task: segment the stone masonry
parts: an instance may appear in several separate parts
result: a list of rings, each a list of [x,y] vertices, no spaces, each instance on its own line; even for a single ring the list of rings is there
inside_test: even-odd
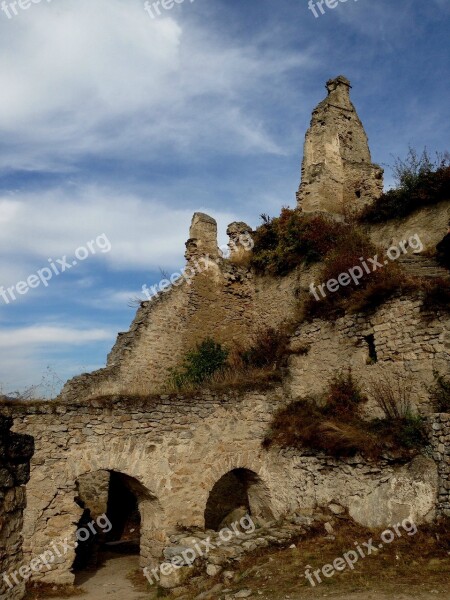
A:
[[[142,567],[160,563],[164,549],[170,545],[170,538],[186,529],[204,530],[211,492],[222,477],[232,472],[245,474],[249,507],[253,518],[261,524],[293,514],[311,515],[336,503],[362,525],[385,526],[395,519],[412,518],[419,524],[434,519],[437,488],[437,470],[433,459],[418,457],[408,464],[387,459],[375,464],[358,457],[338,461],[311,451],[264,449],[262,443],[269,429],[274,412],[286,403],[281,387],[269,387],[258,391],[215,394],[206,392],[190,398],[182,395],[147,398],[115,398],[74,403],[46,402],[33,405],[11,403],[2,407],[2,412],[14,415],[17,432],[27,431],[35,437],[36,448],[27,493],[28,500],[23,529],[26,562],[46,551],[56,539],[73,539],[83,511],[78,502],[80,489],[77,484],[87,473],[103,482],[105,470],[126,476],[137,498],[141,520],[140,554]],[[61,584],[72,584],[75,550],[70,550],[52,564],[52,570],[34,574],[33,578]]]
[[[24,596],[25,588],[23,579],[19,578],[19,584],[15,583],[13,579],[4,579],[3,575],[7,575],[22,567],[22,537],[23,515],[26,494],[25,485],[29,480],[30,460],[33,454],[34,446],[32,437],[11,432],[12,421],[10,417],[0,416],[0,598],[7,598],[13,600],[19,600]]]
[[[443,516],[450,517],[450,414],[441,413],[430,416],[431,436],[434,453],[434,458],[438,466],[439,480],[438,503],[437,509],[438,515]]]
[[[353,104],[350,99],[350,83],[343,75],[326,83],[328,95],[316,108],[313,112],[311,124],[305,139],[301,183],[297,196],[298,205],[305,212],[324,211],[336,214],[346,214],[352,212],[358,212],[366,205],[380,196],[383,190],[383,171],[378,165],[372,164],[367,136]]]
[[[418,524],[431,522],[438,515],[449,515],[449,415],[434,414],[429,392],[437,373],[446,377],[450,372],[450,320],[448,312],[436,313],[424,306],[422,293],[393,297],[369,314],[347,315],[332,322],[318,319],[298,324],[299,301],[316,279],[320,265],[300,266],[285,277],[258,276],[248,267],[248,249],[242,241],[252,235],[249,225],[238,221],[228,226],[230,257],[226,258],[217,246],[217,221],[203,213],[194,213],[186,246],[186,269],[182,277],[171,279],[157,297],[142,301],[129,331],[120,333],[104,369],[69,380],[57,401],[29,403],[5,402],[0,405],[0,455],[0,561],[5,572],[21,562],[21,519],[33,439],[35,443],[23,525],[23,565],[46,551],[56,539],[74,540],[80,521],[89,513],[92,518],[110,508],[112,482],[119,480],[133,497],[133,513],[139,513],[141,567],[157,565],[189,529],[201,537],[208,528],[216,529],[228,511],[247,509],[265,533],[255,539],[263,547],[274,532],[268,525],[279,519],[291,522],[281,537],[286,537],[309,518],[330,510],[345,513],[366,527],[384,527],[408,517]],[[385,376],[410,384],[413,408],[430,419],[430,448],[409,462],[386,456],[376,463],[357,456],[340,460],[305,449],[266,449],[263,444],[275,412],[292,401],[321,393],[335,373],[350,368],[361,387],[370,395],[365,416],[378,416],[369,385]],[[341,219],[377,198],[383,189],[382,170],[372,163],[366,135],[349,95],[350,82],[341,76],[327,83],[328,97],[315,109],[306,138],[298,202],[301,211],[326,211]],[[197,394],[166,394],[169,373],[197,343],[210,336],[229,349],[250,347],[260,331],[290,326],[289,357],[281,382],[218,393],[205,389]],[[418,233],[428,251],[445,235],[448,201],[399,221],[368,228],[373,240],[386,246]],[[71,547],[44,572],[33,573],[33,579],[60,584],[73,584],[77,551]],[[428,263],[413,262],[411,269],[429,272]],[[17,586],[9,597],[20,598],[24,587]],[[12,416],[16,433],[10,433]],[[210,574],[219,563],[209,564]]]
[[[402,378],[412,386],[411,402],[417,411],[423,414],[434,412],[430,402],[430,389],[435,379],[435,372],[447,377],[450,372],[450,316],[426,310],[420,294],[415,297],[402,297],[392,298],[371,315],[346,315],[332,323],[318,320],[300,325],[291,340],[291,355],[289,363],[289,373],[286,379],[286,391],[292,398],[301,398],[311,394],[321,394],[335,373],[350,368],[355,378],[370,396],[370,384],[376,382],[380,376],[389,376],[395,379]],[[376,410],[371,404],[369,410]]]

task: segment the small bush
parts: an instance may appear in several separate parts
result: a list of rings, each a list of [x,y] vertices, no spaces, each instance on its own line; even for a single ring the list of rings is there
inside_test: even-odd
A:
[[[410,456],[428,443],[423,419],[408,412],[409,403],[396,398],[395,402],[388,400],[387,405],[391,414],[397,415],[365,422],[358,414],[359,406],[366,400],[350,373],[339,374],[332,380],[326,393],[319,398],[311,397],[295,402],[280,410],[275,416],[271,425],[271,429],[263,444],[267,448],[273,445],[281,447],[308,448],[326,453],[332,456],[351,456],[360,453],[375,460],[388,451],[401,456]]]
[[[369,384],[370,391],[373,398],[378,406],[383,412],[388,420],[395,421],[401,420],[406,418],[411,414],[412,410],[411,402],[412,388],[411,384],[406,378],[394,375],[378,375],[376,379]]]
[[[450,380],[445,378],[437,373],[435,373],[436,382],[434,386],[431,391],[431,398],[434,404],[435,408],[437,412],[450,412]]]
[[[333,293],[325,288],[325,299],[318,291],[319,301],[311,293],[303,305],[303,313],[306,318],[314,318],[333,319],[346,313],[365,312],[375,309],[397,292],[404,291],[411,286],[400,264],[390,261],[373,271],[373,267],[369,266],[372,270],[368,273],[363,269],[361,257],[369,264],[368,259],[377,256],[379,261],[385,253],[373,244],[368,237],[359,227],[347,227],[327,259],[319,276],[320,281],[324,284],[332,279],[338,281],[339,276],[358,266],[364,270],[364,274],[357,284],[352,279],[349,285],[340,287]]]
[[[331,380],[328,391],[325,397],[325,412],[333,416],[337,416],[341,415],[345,416],[354,414],[362,403],[366,402],[367,398],[363,395],[360,389],[357,385],[352,375],[351,368],[345,373],[339,373]]]
[[[256,231],[254,235],[254,245],[251,262],[252,267],[259,273],[280,276],[286,275],[299,265],[303,263],[308,264],[322,260],[338,242],[340,237],[347,226],[323,215],[307,215],[297,210],[283,208],[280,217],[272,218],[262,215],[263,223]]]
[[[244,367],[249,368],[262,368],[270,366],[277,365],[285,354],[287,345],[289,340],[288,335],[283,331],[269,328],[257,334],[253,345],[248,349],[240,352],[239,356]]]
[[[229,352],[211,338],[207,338],[201,343],[196,346],[196,349],[187,353],[180,369],[171,369],[171,379],[176,388],[180,389],[187,385],[198,385],[203,383],[209,379],[216,373],[226,367]]]
[[[359,405],[367,399],[361,392],[349,371],[347,374],[337,374],[330,383],[329,388],[323,397],[317,398],[312,397],[293,403],[279,411],[276,415],[271,426],[271,430],[264,443],[265,448],[275,444],[282,447],[305,447],[325,452],[333,456],[350,456],[360,452],[377,453],[378,443],[374,436],[363,427],[358,416]]]
[[[435,162],[431,160],[426,150],[420,155],[411,147],[405,160],[397,159],[393,169],[397,187],[384,193],[376,202],[365,209],[362,214],[362,220],[374,223],[380,223],[396,218],[402,218],[423,207],[433,205],[444,200],[450,199],[450,157],[448,152],[441,156],[437,154]]]
[[[394,449],[418,450],[426,446],[428,442],[425,421],[421,416],[408,413],[404,417],[393,419],[389,418],[381,419],[375,419],[369,424],[369,428],[372,433],[376,434],[378,438],[384,440],[387,448]]]
[[[422,307],[422,311],[431,311],[450,312],[450,279],[440,278],[436,278],[434,279],[422,282],[422,288],[424,291],[424,295]]]

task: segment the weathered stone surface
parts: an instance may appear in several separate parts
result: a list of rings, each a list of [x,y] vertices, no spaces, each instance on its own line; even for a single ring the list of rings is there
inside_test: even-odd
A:
[[[25,551],[27,560],[45,551],[56,538],[73,539],[82,511],[76,501],[78,497],[77,481],[87,473],[113,471],[126,475],[135,485],[141,516],[141,566],[158,565],[165,554],[166,560],[209,537],[222,543],[207,555],[208,564],[225,566],[245,552],[274,543],[287,543],[293,535],[304,532],[316,510],[335,504],[349,511],[353,508],[355,518],[365,525],[379,487],[385,491],[381,501],[387,506],[404,501],[415,507],[414,516],[417,522],[429,519],[437,490],[423,472],[430,467],[414,463],[411,469],[383,462],[375,466],[358,457],[336,460],[316,453],[262,448],[262,443],[275,411],[288,401],[281,388],[274,387],[266,391],[216,394],[205,392],[189,399],[181,395],[136,399],[113,399],[100,405],[83,402],[72,404],[43,403],[30,409],[24,405],[3,408],[15,416],[15,430],[31,432],[36,438],[36,452],[32,462],[32,473],[27,492],[28,500],[24,523]],[[267,525],[257,529],[237,527],[229,541],[221,541],[217,532],[205,532],[205,511],[211,491],[224,475],[236,469],[250,473],[247,491],[250,510],[255,523],[268,523],[291,513],[291,523],[281,527]],[[34,575],[49,582],[72,582],[74,553],[68,552],[48,571]],[[54,427],[63,422],[67,427],[65,444],[54,438]],[[134,429],[113,427],[129,420]],[[383,507],[376,509],[386,520],[391,515]],[[180,431],[192,432],[189,438],[180,437]],[[85,429],[95,430],[93,435],[85,435]],[[234,518],[240,519],[243,512],[238,511]],[[190,530],[180,534],[179,526]],[[440,440],[441,430],[433,429]],[[155,427],[147,428],[150,419]],[[356,511],[354,498],[359,498]]]
[[[372,164],[367,137],[362,124],[350,99],[350,83],[344,76],[340,76],[327,82],[328,97],[320,103],[313,112],[310,129],[306,132],[302,170],[302,180],[297,196],[299,207],[306,212],[317,211],[324,211],[337,214],[357,213],[365,206],[380,196],[383,190],[383,170],[377,165]]]
[[[28,480],[29,461],[34,451],[34,442],[32,437],[28,435],[22,435],[9,431],[13,424],[12,417],[0,416],[0,572],[2,576],[0,580],[0,598],[6,598],[16,600],[23,598],[25,591],[25,584],[22,579],[18,585],[7,576],[23,565],[22,538],[23,511],[25,507],[25,490],[23,486]]]

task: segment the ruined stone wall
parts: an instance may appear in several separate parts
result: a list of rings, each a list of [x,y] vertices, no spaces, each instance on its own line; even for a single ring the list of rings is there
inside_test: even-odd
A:
[[[429,398],[429,387],[434,383],[434,371],[447,376],[450,372],[450,316],[427,311],[419,294],[414,297],[395,298],[387,302],[371,315],[348,315],[333,322],[318,320],[300,325],[291,342],[291,350],[295,353],[290,357],[287,385],[288,394],[295,398],[323,392],[330,380],[337,372],[346,370],[350,367],[355,378],[370,395],[370,382],[376,382],[382,374],[391,374],[395,381],[401,376],[412,384],[412,404],[424,415],[433,411]],[[377,356],[377,363],[371,359],[370,346],[372,342]],[[368,407],[369,412],[376,409],[373,404]]]
[[[25,486],[29,477],[29,465],[34,446],[32,437],[25,435],[21,435],[11,432],[12,418],[0,416],[0,598],[8,598],[15,600],[23,598],[25,591],[24,581],[20,576],[18,585],[13,578],[5,579],[2,575],[8,575],[22,567],[22,536],[23,514],[26,503],[26,495]]]
[[[130,477],[137,496],[141,518],[141,565],[147,565],[158,560],[171,535],[179,531],[179,527],[204,527],[206,507],[211,490],[224,475],[236,469],[244,469],[254,477],[248,493],[250,508],[255,519],[278,518],[288,514],[312,514],[316,508],[338,502],[362,524],[376,523],[388,524],[395,513],[396,518],[411,516],[419,522],[433,518],[437,490],[435,465],[431,460],[411,466],[386,461],[376,465],[357,458],[337,461],[317,453],[262,448],[262,444],[275,411],[287,402],[280,387],[244,393],[214,394],[205,393],[192,398],[182,396],[83,402],[77,404],[49,403],[3,407],[1,412],[15,414],[15,429],[32,433],[36,441],[30,482],[27,489],[28,502],[23,529],[26,561],[45,552],[54,541],[66,538],[73,541],[83,510],[76,501],[79,496],[77,482],[86,474],[113,471]],[[51,572],[37,573],[32,576],[56,583],[71,583],[74,577],[71,569],[75,556],[74,550],[70,550],[52,564]]]
[[[429,419],[430,423],[431,438],[435,460],[437,464],[439,477],[438,503],[437,508],[438,515],[443,516],[450,517],[450,414],[447,413],[433,414]]]
[[[294,318],[298,302],[296,291],[303,280],[308,282],[307,273],[295,272],[288,277],[278,278],[256,276],[247,266],[240,266],[211,253],[211,242],[208,237],[209,261],[206,268],[196,272],[192,279],[172,288],[149,301],[143,302],[128,332],[119,334],[117,341],[108,358],[106,368],[77,377],[67,383],[62,392],[61,399],[69,402],[84,398],[112,393],[141,394],[157,393],[166,389],[169,379],[169,369],[179,366],[185,354],[206,338],[211,337],[230,349],[234,347],[247,348],[253,343],[258,332],[272,327],[276,329]],[[193,259],[193,239],[189,239],[188,268],[201,257],[196,246]],[[199,244],[203,253],[204,245]]]
[[[372,164],[367,136],[349,95],[350,83],[345,77],[341,76],[327,82],[328,96],[313,111],[311,125],[306,134],[302,166],[301,183],[297,196],[298,206],[306,212],[317,211],[324,211],[336,214],[358,213],[365,206],[381,195],[383,188],[383,170],[377,165]]]
[[[398,241],[407,240],[414,235],[418,235],[424,247],[422,252],[435,251],[437,245],[443,238],[447,232],[450,219],[450,201],[445,201],[435,205],[422,208],[403,218],[390,220],[385,223],[375,224],[371,224],[367,229],[373,243],[386,249],[393,245],[398,245]]]

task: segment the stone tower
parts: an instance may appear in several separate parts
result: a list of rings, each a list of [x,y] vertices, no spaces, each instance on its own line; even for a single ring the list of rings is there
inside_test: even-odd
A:
[[[322,211],[338,214],[357,213],[365,206],[381,195],[383,188],[383,171],[379,166],[372,163],[367,137],[364,128],[350,99],[350,82],[342,75],[326,83],[328,95],[313,111],[311,124],[306,134],[302,170],[302,178],[297,197],[299,207],[305,212]]]

